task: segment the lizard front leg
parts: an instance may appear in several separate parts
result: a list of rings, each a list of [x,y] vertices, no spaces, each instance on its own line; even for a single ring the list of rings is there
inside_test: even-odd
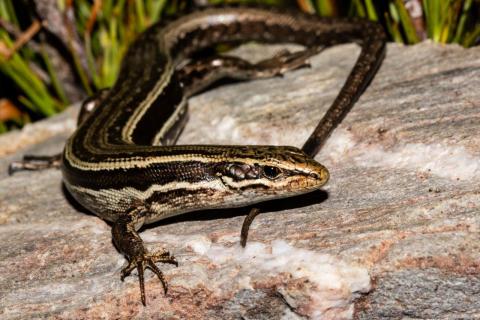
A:
[[[144,219],[144,215],[147,210],[145,207],[138,207],[118,217],[112,228],[112,235],[113,241],[118,250],[123,253],[128,261],[128,265],[122,269],[121,276],[122,281],[130,274],[132,270],[137,269],[139,278],[140,291],[142,304],[146,306],[146,300],[144,278],[144,272],[146,268],[150,269],[157,275],[163,286],[165,294],[168,292],[168,285],[161,270],[156,265],[157,262],[168,263],[178,266],[178,263],[173,255],[167,251],[163,250],[153,253],[148,252],[144,245],[143,241],[136,231],[143,225]]]

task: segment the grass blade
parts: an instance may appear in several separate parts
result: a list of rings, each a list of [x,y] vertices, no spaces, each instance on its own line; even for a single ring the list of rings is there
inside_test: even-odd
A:
[[[417,43],[420,41],[416,32],[416,30],[414,26],[410,16],[402,0],[395,0],[395,5],[399,15],[399,18],[401,22],[406,37],[407,43],[412,44]]]

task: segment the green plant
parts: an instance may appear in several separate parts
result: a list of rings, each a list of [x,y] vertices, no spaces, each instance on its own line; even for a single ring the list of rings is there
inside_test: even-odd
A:
[[[429,38],[438,43],[457,43],[467,47],[473,46],[480,36],[479,10],[480,2],[472,0],[387,0],[384,1],[362,0],[339,1],[333,0],[298,0],[302,7],[309,8],[322,16],[332,16],[345,14],[351,16],[358,16],[381,22],[385,25],[386,29],[392,40],[399,42],[410,44],[418,43],[425,38]],[[406,3],[417,12],[419,16],[412,17]],[[342,11],[341,9],[349,8]]]
[[[57,97],[62,95],[52,94],[46,81],[40,77],[37,67],[31,64],[33,59],[37,59],[46,66],[46,71],[52,80],[52,84],[53,88],[60,89],[53,79],[56,79],[55,73],[51,66],[48,56],[45,53],[41,44],[37,49],[40,53],[40,56],[31,48],[27,46],[20,47],[12,38],[12,34],[8,32],[4,26],[0,30],[0,47],[3,53],[0,56],[0,70],[5,76],[13,81],[22,93],[18,97],[18,101],[33,112],[41,114],[45,116],[49,116],[61,111],[68,102],[67,100],[63,101]],[[11,0],[5,0],[0,2],[0,16],[3,24],[8,24],[15,34],[21,34],[19,23],[15,14]],[[27,32],[23,35],[28,37],[30,32],[32,37],[38,30],[41,24],[35,20]]]
[[[74,79],[79,79],[77,86],[88,96],[99,89],[112,86],[117,77],[122,58],[128,47],[138,34],[165,15],[180,11],[187,6],[187,0],[57,0],[57,10],[65,17],[63,29],[67,30],[66,48],[73,62],[69,64],[69,71]],[[44,27],[42,22],[22,15],[22,22],[17,15],[20,4],[11,0],[0,0],[0,72],[14,89],[8,97],[8,103],[0,104],[0,109],[8,105],[7,113],[11,118],[0,118],[0,133],[14,127],[21,126],[30,120],[29,115],[39,118],[53,115],[74,101],[67,91],[56,67],[55,60],[50,49],[53,45],[48,43],[42,31]],[[440,43],[458,43],[466,47],[473,46],[480,37],[480,24],[478,19],[480,2],[476,0],[409,0],[411,5],[416,3],[421,15],[413,17],[404,0],[297,0],[296,3],[302,10],[324,16],[358,16],[378,21],[384,25],[391,39],[395,41],[411,44],[417,43],[426,37]],[[261,3],[268,5],[294,5],[293,0],[262,0]],[[258,2],[253,0],[210,0],[211,4],[229,3],[233,2],[247,4]],[[74,50],[73,40],[78,38],[82,51]],[[10,112],[16,108],[18,112]]]

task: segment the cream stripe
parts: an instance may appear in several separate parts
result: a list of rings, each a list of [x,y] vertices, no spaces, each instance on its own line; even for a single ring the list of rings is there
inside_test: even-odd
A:
[[[156,163],[161,163],[193,161],[204,163],[218,163],[223,161],[244,163],[250,165],[257,163],[264,165],[270,165],[285,169],[303,171],[302,169],[288,162],[280,162],[275,159],[268,161],[251,158],[226,158],[220,154],[210,156],[212,157],[196,155],[193,150],[192,153],[188,155],[166,156],[135,157],[127,158],[116,158],[109,162],[86,162],[77,158],[72,151],[72,144],[67,142],[65,153],[66,160],[68,160],[70,165],[81,170],[93,171],[112,170],[120,169],[143,168]]]
[[[171,75],[173,72],[173,67],[169,56],[167,53],[167,61],[165,65],[165,69],[161,75],[160,79],[155,86],[142,103],[139,104],[135,109],[132,115],[122,129],[122,139],[127,142],[133,143],[132,139],[132,135],[138,123],[142,118],[151,105],[158,97],[162,93],[164,88],[169,82]]]
[[[228,189],[218,180],[213,180],[211,181],[204,181],[192,183],[188,182],[173,182],[162,185],[156,184],[151,185],[147,190],[143,191],[130,187],[124,187],[120,189],[116,189],[112,188],[106,189],[94,190],[74,185],[70,185],[70,188],[80,193],[88,194],[94,197],[100,197],[121,199],[123,197],[130,197],[133,195],[138,199],[145,200],[152,196],[156,192],[167,192],[182,189],[190,190],[194,191],[204,189],[213,189],[219,191]],[[105,196],[109,195],[109,197]]]
[[[181,114],[186,111],[187,101],[186,97],[182,95],[182,99],[181,101],[178,105],[176,110],[174,112],[167,120],[162,126],[159,132],[157,133],[152,141],[153,146],[154,145],[159,145],[160,140],[164,137],[167,132],[173,127],[180,118]]]
[[[232,188],[239,189],[243,187],[250,186],[253,184],[261,184],[266,186],[270,188],[275,187],[275,188],[280,187],[286,186],[289,184],[290,180],[291,179],[287,179],[279,181],[277,180],[275,181],[264,178],[256,179],[252,180],[250,179],[246,179],[238,181],[234,181],[231,177],[225,176],[221,176],[222,180],[228,185]]]

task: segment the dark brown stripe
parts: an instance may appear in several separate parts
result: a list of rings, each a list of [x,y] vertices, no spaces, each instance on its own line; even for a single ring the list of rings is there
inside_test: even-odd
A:
[[[175,111],[179,106],[179,104],[182,100],[183,93],[179,83],[176,78],[175,73],[169,80],[168,84],[157,98],[150,106],[138,123],[132,135],[132,140],[135,144],[142,145],[151,145],[153,139],[159,130]]]
[[[152,184],[157,184],[161,185],[173,182],[190,182],[192,183],[216,179],[215,172],[217,164],[208,164],[191,161],[180,162],[162,163],[153,164],[145,168],[91,171],[85,172],[76,170],[70,166],[68,162],[64,162],[63,166],[64,178],[69,183],[73,185],[95,190],[106,189],[120,189],[124,187],[132,187],[138,190],[144,191],[149,188]]]

